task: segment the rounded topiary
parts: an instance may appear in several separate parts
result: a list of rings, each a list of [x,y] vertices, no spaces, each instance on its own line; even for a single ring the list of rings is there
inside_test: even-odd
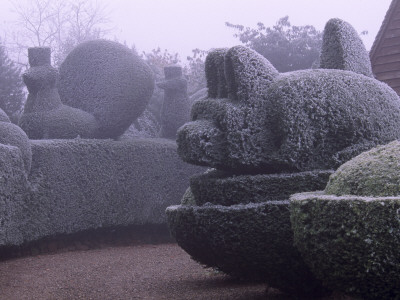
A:
[[[310,267],[314,274],[330,288],[365,299],[396,299],[400,297],[400,255],[398,250],[400,246],[400,171],[399,163],[400,151],[400,141],[395,141],[384,146],[380,146],[369,151],[361,154],[343,165],[332,175],[324,192],[317,192],[296,194],[291,197],[291,220],[294,233],[294,241],[306,262]]]
[[[385,196],[400,196],[400,141],[393,141],[387,145],[378,147],[363,153],[344,164],[331,176],[325,191],[326,194],[343,195],[376,196],[374,197]]]
[[[0,122],[0,144],[8,145],[18,147],[21,152],[22,159],[24,164],[25,171],[29,174],[31,166],[32,156],[31,145],[28,137],[24,131],[18,126],[11,123],[4,122]]]
[[[98,137],[105,138],[115,138],[122,134],[132,123],[138,117],[142,114],[153,92],[154,86],[154,81],[151,69],[146,65],[142,59],[125,46],[115,42],[104,40],[95,40],[82,43],[72,50],[60,67],[59,93],[63,103],[70,106],[81,109],[93,115],[100,125],[98,132]]]

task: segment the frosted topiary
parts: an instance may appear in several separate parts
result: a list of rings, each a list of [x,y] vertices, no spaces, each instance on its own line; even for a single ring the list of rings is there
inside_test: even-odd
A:
[[[324,193],[340,196],[345,195],[373,196],[375,197],[400,196],[400,141],[393,141],[387,145],[378,147],[363,153],[344,164],[331,176]]]
[[[164,90],[164,96],[161,114],[161,130],[160,137],[175,139],[178,128],[180,127],[190,119],[190,111],[191,105],[188,98],[187,91],[187,81],[182,76],[182,68],[176,65],[164,66],[165,80],[156,84],[158,87]]]
[[[150,68],[145,64],[143,60],[126,47],[118,43],[105,40],[95,40],[82,43],[72,50],[60,67],[59,93],[63,103],[82,110],[93,115],[99,124],[97,138],[115,138],[123,134],[133,121],[143,113],[154,89],[154,79]]]
[[[280,74],[264,57],[243,46],[237,46],[228,50],[220,49],[211,51],[206,60],[206,74],[209,92],[207,99],[195,101],[192,108],[192,121],[185,124],[178,132],[178,153],[184,161],[194,164],[208,166],[218,170],[191,179],[190,192],[186,193],[183,204],[166,209],[171,231],[178,243],[195,259],[208,266],[216,267],[229,274],[241,277],[257,276],[264,279],[268,285],[307,299],[315,298],[323,289],[318,280],[311,274],[293,245],[293,236],[289,216],[289,193],[310,191],[326,185],[328,171],[317,171],[337,168],[342,163],[378,144],[388,142],[400,138],[400,100],[396,93],[385,84],[365,75],[365,49],[358,47],[359,37],[353,48],[346,48],[344,54],[338,52],[349,64],[335,70],[317,69]],[[326,40],[344,43],[348,29],[340,31],[325,31]],[[300,229],[308,229],[308,224],[304,223]],[[327,240],[327,235],[318,237],[323,241]],[[362,59],[356,58],[358,50]]]
[[[346,70],[365,75],[373,78],[371,63],[367,52],[363,43],[355,29],[350,24],[339,19],[330,19],[327,23],[324,30],[322,49],[320,59],[320,68],[329,69],[335,69]]]
[[[264,280],[271,286],[296,295],[309,295],[317,296],[326,291],[314,277],[305,265],[293,243],[289,217],[289,194],[299,191],[308,191],[324,187],[332,171],[319,171],[288,174],[240,175],[236,176],[215,170],[209,170],[205,173],[191,178],[190,187],[185,193],[182,200],[182,205],[169,207],[166,211],[171,232],[180,246],[196,260],[209,267],[217,268],[226,273],[239,278]]]
[[[56,86],[58,78],[58,71],[50,65],[50,48],[44,47],[28,48],[29,61],[32,67],[23,74],[23,79],[28,89],[29,93],[24,109],[24,111],[19,121],[21,127],[31,139],[40,139],[57,138],[64,139],[80,137],[95,137],[98,126],[97,122],[94,117],[90,114],[81,110],[63,105],[60,99]]]
[[[400,141],[394,141],[387,145],[378,147],[363,153],[344,164],[332,175],[324,192],[316,192],[295,194],[291,198],[291,220],[294,233],[294,241],[308,265],[314,273],[326,286],[363,299],[398,299],[400,295],[400,256],[398,252],[400,245],[400,225],[399,221],[400,203],[400,169],[399,165],[400,151]]]
[[[206,60],[206,74],[209,91],[209,98],[195,102],[192,108],[192,122],[185,124],[178,133],[178,154],[187,162],[242,173],[263,173],[288,172],[335,168],[358,154],[379,144],[390,142],[400,136],[400,101],[398,95],[387,85],[365,75],[372,75],[365,71],[370,64],[367,53],[355,31],[350,25],[337,19],[329,21],[324,35],[325,47],[321,57],[321,61],[344,61],[335,65],[336,70],[317,69],[279,74],[265,58],[244,46],[239,46],[228,49],[217,49],[210,52]],[[341,46],[343,51],[330,49]],[[327,63],[321,63],[321,67],[328,68]]]

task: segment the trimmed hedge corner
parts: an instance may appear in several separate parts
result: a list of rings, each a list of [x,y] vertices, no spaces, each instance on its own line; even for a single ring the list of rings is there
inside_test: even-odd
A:
[[[321,193],[304,193],[293,195],[291,199],[290,212],[295,244],[301,253],[305,261],[317,278],[323,281],[325,285],[335,290],[341,291],[347,294],[365,299],[396,299],[400,297],[400,197],[382,197],[342,196],[327,195]]]

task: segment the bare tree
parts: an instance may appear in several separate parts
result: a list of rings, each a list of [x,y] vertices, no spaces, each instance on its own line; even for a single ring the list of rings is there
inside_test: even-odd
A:
[[[26,57],[20,55],[26,52],[26,48],[34,46],[48,46],[52,48],[54,65],[59,65],[70,51],[78,44],[85,41],[104,37],[111,32],[110,21],[108,17],[110,13],[105,3],[98,0],[10,0],[13,5],[14,11],[17,17],[15,34],[13,36],[13,47],[11,48],[16,55],[19,63],[26,64]]]

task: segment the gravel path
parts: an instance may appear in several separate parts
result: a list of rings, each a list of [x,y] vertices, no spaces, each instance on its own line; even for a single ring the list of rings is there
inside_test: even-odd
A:
[[[195,262],[179,247],[175,244],[160,244],[156,245],[137,245],[121,247],[108,247],[100,249],[56,253],[12,259],[0,262],[0,299],[10,300],[35,299],[170,299],[289,299],[284,296],[273,292],[267,293],[266,285],[236,281],[226,276],[204,268]]]

